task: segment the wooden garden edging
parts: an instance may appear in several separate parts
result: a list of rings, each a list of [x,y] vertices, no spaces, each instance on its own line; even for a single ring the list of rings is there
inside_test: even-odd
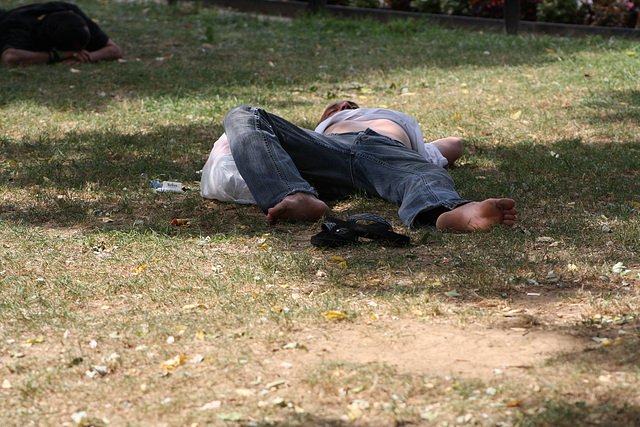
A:
[[[570,36],[598,35],[606,37],[635,38],[640,38],[640,30],[628,28],[587,26],[579,25],[524,21],[519,21],[519,2],[515,0],[505,0],[505,10],[506,20],[496,19],[396,11],[381,9],[368,9],[331,5],[327,5],[325,0],[313,0],[309,2],[272,0],[203,0],[205,3],[250,12],[291,17],[298,16],[314,12],[331,14],[336,16],[349,17],[368,17],[382,21],[388,21],[395,18],[405,18],[422,19],[442,26],[470,28],[497,31],[504,31],[508,34],[515,34],[522,32],[539,33]]]

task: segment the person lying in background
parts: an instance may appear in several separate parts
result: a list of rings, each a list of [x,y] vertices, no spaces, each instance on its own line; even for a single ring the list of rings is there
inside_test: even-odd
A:
[[[0,11],[0,52],[2,64],[11,65],[19,65],[50,64],[60,62],[69,64],[84,63],[91,63],[116,60],[123,56],[120,47],[103,32],[98,25],[74,4],[56,1],[28,5],[6,11]]]

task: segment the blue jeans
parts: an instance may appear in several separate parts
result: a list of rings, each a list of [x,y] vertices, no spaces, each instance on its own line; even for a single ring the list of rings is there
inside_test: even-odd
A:
[[[362,132],[323,135],[297,126],[260,108],[247,105],[241,105],[231,110],[224,119],[223,124],[236,165],[260,208],[265,212],[291,194],[299,192],[308,193],[322,199],[339,197],[361,192],[384,199],[399,206],[399,215],[404,224],[412,227],[433,226],[438,215],[468,202],[460,197],[455,190],[454,182],[446,170],[427,161],[416,152],[408,148],[404,144],[368,129]]]

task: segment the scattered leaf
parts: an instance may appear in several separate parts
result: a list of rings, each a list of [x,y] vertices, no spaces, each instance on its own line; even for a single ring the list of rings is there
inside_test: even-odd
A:
[[[291,342],[293,343],[289,343],[284,346],[283,345],[283,349],[293,349],[308,350],[307,347],[297,342]]]
[[[345,259],[339,256],[331,256],[330,259],[337,262],[337,264],[333,264],[345,269],[348,267]]]
[[[145,264],[138,267],[133,270],[133,274],[136,275],[140,274],[145,268],[146,270],[147,265]]]
[[[79,412],[77,412],[71,415],[72,420],[78,425],[81,425],[85,423],[88,417],[87,413],[83,411]]]
[[[266,385],[265,387],[266,389],[277,388],[282,385],[286,384],[286,381],[284,380],[277,380]]]
[[[323,316],[330,318],[339,319],[345,318],[348,316],[344,313],[339,311],[335,311],[332,310],[322,313]]]
[[[612,272],[616,273],[617,274],[621,274],[625,272],[627,268],[622,262],[619,262],[612,266]]]
[[[242,420],[243,417],[241,413],[235,412],[231,412],[233,413],[225,414],[218,414],[217,417],[222,420],[231,421],[238,421]]]
[[[187,356],[185,355],[176,355],[176,356],[161,363],[161,367],[165,370],[169,371],[174,369],[180,365],[186,360]]]
[[[512,119],[516,120],[520,118],[522,114],[522,110],[521,112],[520,110],[510,115],[511,119]]]
[[[235,393],[243,397],[249,397],[255,394],[255,391],[250,389],[242,388],[235,390]]]
[[[516,407],[520,405],[521,401],[520,399],[515,399],[508,402],[506,402],[505,406],[508,407]]]
[[[217,400],[216,400],[204,404],[204,405],[199,408],[202,412],[203,411],[214,409],[217,409],[221,407],[221,401]]]
[[[459,293],[455,290],[451,290],[453,291],[445,292],[446,297],[447,296],[452,297],[459,297],[463,295]]]
[[[207,308],[206,305],[205,305],[201,303],[194,303],[192,304],[188,304],[183,306],[182,309],[184,310],[201,309],[205,309]]]

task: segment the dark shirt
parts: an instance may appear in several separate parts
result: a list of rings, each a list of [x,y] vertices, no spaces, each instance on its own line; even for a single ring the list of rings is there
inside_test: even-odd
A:
[[[103,48],[109,40],[108,36],[88,17],[75,4],[57,1],[44,3],[28,5],[10,10],[0,11],[0,54],[10,48],[32,51],[48,51],[53,47],[48,39],[40,30],[40,26],[45,16],[51,13],[71,10],[84,20],[90,31],[90,40],[85,50],[92,52]]]

